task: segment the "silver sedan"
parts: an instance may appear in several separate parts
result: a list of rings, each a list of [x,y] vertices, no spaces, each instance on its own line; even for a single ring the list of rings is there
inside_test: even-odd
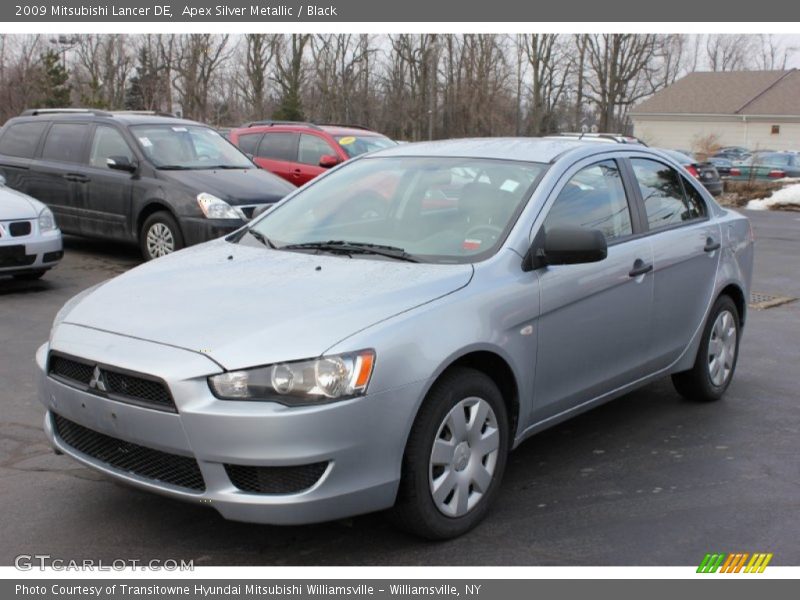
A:
[[[230,236],[150,262],[74,297],[58,314],[50,338],[37,352],[39,396],[46,408],[45,429],[52,446],[88,466],[143,489],[210,506],[229,519],[276,524],[311,523],[389,508],[397,524],[422,536],[441,539],[463,534],[485,517],[500,487],[509,451],[539,431],[660,378],[670,375],[680,395],[700,402],[720,399],[734,376],[754,260],[749,221],[720,205],[672,158],[643,146],[554,139],[476,139],[404,145],[351,160],[288,196],[272,210]]]
[[[10,275],[17,279],[31,280],[40,278],[48,270],[56,266],[63,256],[62,237],[52,212],[42,203],[29,196],[5,187],[5,181],[0,175],[0,276]]]

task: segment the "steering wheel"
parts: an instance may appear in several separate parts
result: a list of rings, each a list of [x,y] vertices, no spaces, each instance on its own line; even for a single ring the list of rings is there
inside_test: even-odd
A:
[[[488,234],[490,240],[493,242],[497,240],[503,232],[502,228],[495,225],[487,224],[482,224],[470,228],[465,234],[465,239],[471,239],[476,238],[482,240],[478,233],[484,233]]]

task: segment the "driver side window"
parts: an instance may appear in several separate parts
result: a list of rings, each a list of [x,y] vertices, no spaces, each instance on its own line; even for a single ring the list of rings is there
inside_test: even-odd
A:
[[[609,241],[632,234],[632,225],[630,211],[620,172],[616,162],[612,160],[607,160],[585,167],[573,176],[565,185],[554,202],[544,223],[545,230],[568,227],[600,230]]]
[[[130,163],[134,161],[134,156],[126,141],[118,131],[112,127],[100,125],[96,127],[94,134],[90,155],[90,162],[91,166],[99,168],[108,168],[107,159],[114,157],[126,157]]]

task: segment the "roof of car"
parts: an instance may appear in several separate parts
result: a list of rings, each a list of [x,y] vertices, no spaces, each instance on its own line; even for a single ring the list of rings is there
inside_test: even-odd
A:
[[[600,144],[592,141],[569,138],[545,137],[547,138],[518,137],[520,138],[468,138],[404,144],[373,152],[368,156],[438,156],[482,158],[526,161],[531,162],[548,163],[566,152],[582,149],[588,154],[606,152],[616,149],[648,151],[648,147],[631,144]]]
[[[70,120],[81,121],[113,121],[128,125],[156,124],[175,125],[203,125],[202,123],[167,115],[146,112],[126,111],[113,112],[101,111],[88,111],[78,110],[74,111],[58,110],[43,110],[26,111],[21,115],[13,119],[18,120],[51,120],[66,121]]]
[[[238,134],[243,134],[247,129],[258,133],[268,130],[292,131],[303,130],[309,130],[322,131],[333,136],[353,136],[357,137],[374,136],[383,136],[383,134],[358,125],[344,124],[318,124],[310,122],[294,121],[268,120],[247,123],[240,127],[233,129]]]

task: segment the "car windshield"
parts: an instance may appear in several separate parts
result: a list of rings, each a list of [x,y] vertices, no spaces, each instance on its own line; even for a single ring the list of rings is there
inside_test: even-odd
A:
[[[397,145],[394,141],[384,136],[376,135],[337,135],[333,137],[350,158],[363,154]]]
[[[208,127],[196,125],[141,125],[130,127],[143,152],[156,168],[163,169],[247,169],[256,168],[246,156],[216,131]]]
[[[300,251],[326,251],[353,255],[345,247],[359,254],[366,254],[380,246],[384,252],[387,247],[401,258],[429,262],[471,262],[487,257],[495,252],[504,239],[530,195],[537,179],[546,168],[544,164],[467,158],[415,157],[375,157],[356,160],[317,180],[274,209],[252,225],[255,235],[242,237],[241,241],[252,244],[257,239],[266,245],[279,248],[311,244],[316,247],[295,248]]]

